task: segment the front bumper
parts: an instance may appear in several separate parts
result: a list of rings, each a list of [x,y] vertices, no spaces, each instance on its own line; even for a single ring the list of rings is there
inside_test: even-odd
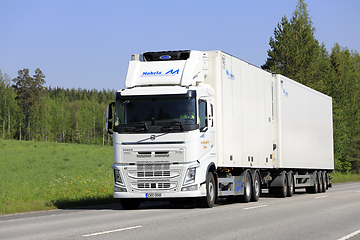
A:
[[[153,200],[158,199],[179,198],[190,198],[195,197],[193,198],[204,196],[205,198],[206,194],[204,190],[203,192],[200,188],[199,190],[191,191],[171,192],[163,192],[155,191],[157,192],[152,191],[146,192],[114,192],[114,198],[129,198],[146,199]]]
[[[201,170],[200,165],[195,163],[175,164],[171,164],[165,169],[157,169],[152,172],[150,171],[143,171],[143,169],[136,165],[128,166],[130,165],[113,165],[114,173],[114,198],[130,198],[153,199],[176,198],[184,198],[201,197],[206,196],[206,185],[204,181],[205,177],[200,173],[205,172]],[[191,168],[195,166],[197,167],[195,181],[184,184],[188,168]],[[120,172],[121,178],[122,178],[119,185],[119,179],[115,175],[116,171]]]

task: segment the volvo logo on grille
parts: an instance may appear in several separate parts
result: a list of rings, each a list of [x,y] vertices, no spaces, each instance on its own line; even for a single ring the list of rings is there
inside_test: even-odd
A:
[[[150,138],[150,140],[154,141],[156,137],[155,135],[151,135]]]

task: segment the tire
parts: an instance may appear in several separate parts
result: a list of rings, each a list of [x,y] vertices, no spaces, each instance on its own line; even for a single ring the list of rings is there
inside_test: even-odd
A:
[[[252,192],[252,184],[250,175],[247,171],[245,178],[245,184],[244,191],[244,195],[239,196],[239,198],[240,202],[247,203],[251,200]]]
[[[214,206],[216,198],[216,186],[214,176],[212,172],[208,172],[206,182],[206,197],[204,198],[198,198],[196,201],[196,203],[198,207],[207,208],[211,208]]]
[[[322,181],[323,185],[322,188],[322,192],[326,192],[327,188],[328,190],[327,181],[327,174],[324,170],[323,174],[323,178]]]
[[[273,194],[275,197],[284,198],[287,196],[288,183],[286,174],[285,175],[283,179],[283,186],[281,187],[274,187],[273,190]]]
[[[121,199],[120,202],[121,200],[121,204],[123,208],[123,209],[128,210],[134,210],[139,208],[140,204],[140,200],[138,199],[127,198],[125,199]]]
[[[255,174],[253,184],[252,192],[251,197],[251,201],[253,202],[257,202],[259,199],[261,192],[261,186],[259,174],[255,172]]]
[[[331,184],[330,180],[330,176],[326,173],[326,189],[329,190],[327,189],[332,186],[329,185]]]
[[[314,175],[314,185],[307,190],[307,192],[308,192],[316,194],[318,191],[318,175],[316,171],[312,174]]]
[[[319,172],[318,173],[318,193],[322,193],[323,191],[323,175],[321,171]]]
[[[293,178],[293,174],[291,173],[289,173],[289,176],[290,180],[288,181],[287,190],[287,196],[285,197],[292,197],[294,192],[294,187]]]

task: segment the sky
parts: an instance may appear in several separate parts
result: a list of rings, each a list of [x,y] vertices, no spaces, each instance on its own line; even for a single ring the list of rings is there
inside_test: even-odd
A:
[[[298,2],[297,0],[230,0],[194,0],[170,1],[154,0],[148,1],[123,0],[0,0],[0,69],[3,75],[8,74],[11,79],[16,78],[20,69],[28,68],[31,76],[38,67],[45,75],[46,87],[74,88],[103,90],[124,89],[128,63],[132,55],[150,51],[181,50],[198,50],[202,51],[219,50],[223,51],[257,66],[263,65],[267,58],[270,37],[274,36],[274,30],[283,17],[291,18]],[[360,52],[360,0],[304,0],[308,5],[308,12],[316,29],[315,36],[318,41],[323,44],[330,53],[335,43],[354,51]]]

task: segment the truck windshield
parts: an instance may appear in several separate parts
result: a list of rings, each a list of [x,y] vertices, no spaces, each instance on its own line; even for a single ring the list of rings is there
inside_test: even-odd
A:
[[[131,97],[122,96],[116,99],[115,112],[114,131],[119,132],[136,132],[140,131],[155,132],[178,131],[186,131],[198,129],[196,109],[196,97],[187,97],[183,95],[178,97],[151,96]]]

